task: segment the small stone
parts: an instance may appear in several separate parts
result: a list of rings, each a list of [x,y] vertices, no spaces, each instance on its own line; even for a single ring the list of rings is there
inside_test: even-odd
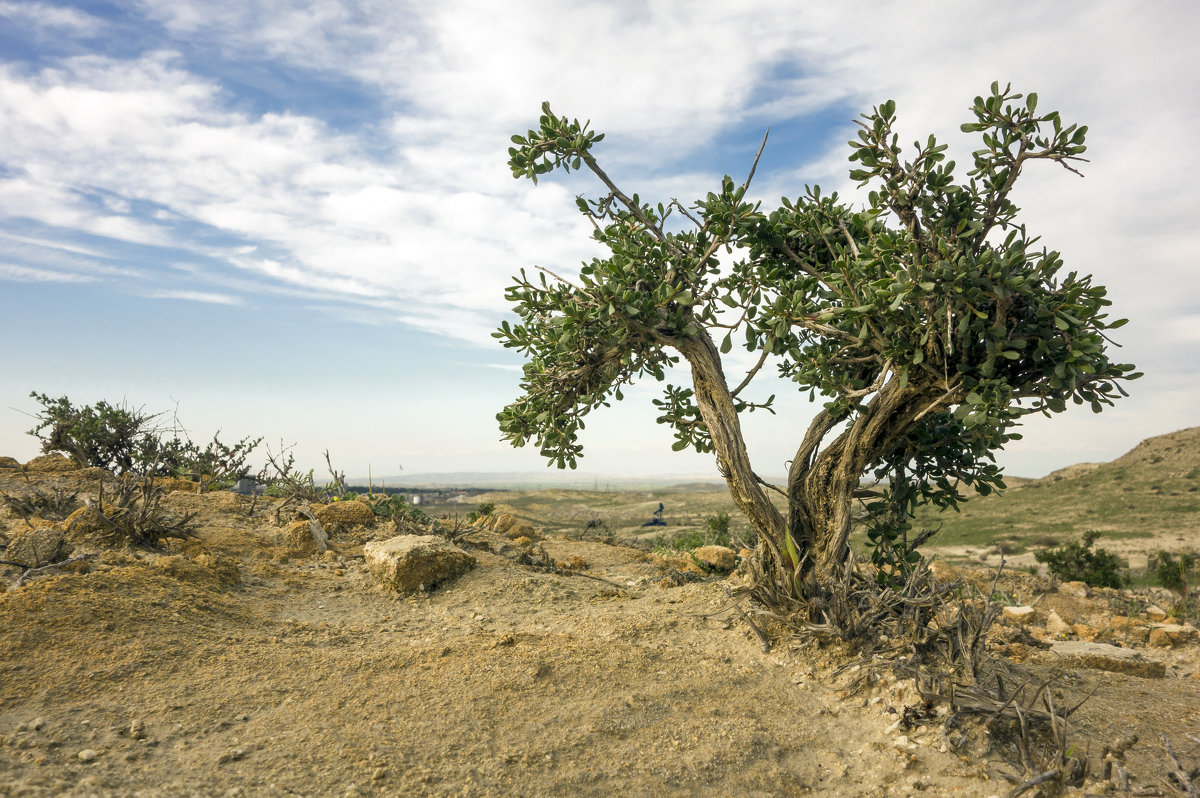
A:
[[[710,545],[700,547],[692,551],[692,555],[698,560],[715,570],[723,572],[732,572],[737,564],[737,553],[732,549],[724,546]]]
[[[1164,621],[1168,615],[1166,611],[1156,605],[1151,605],[1145,609],[1144,614],[1152,620],[1155,621]]]
[[[1159,624],[1151,629],[1148,641],[1149,646],[1159,648],[1170,648],[1194,642],[1200,638],[1200,631],[1189,624]]]
[[[98,758],[99,754],[95,749],[84,749],[77,754],[78,759],[83,762],[91,762]]]
[[[1061,618],[1056,611],[1052,610],[1047,614],[1046,625],[1046,629],[1052,636],[1059,637],[1072,633],[1072,627]]]
[[[1088,587],[1086,583],[1078,580],[1063,583],[1060,588],[1060,591],[1079,598],[1086,598],[1088,595]]]
[[[1028,623],[1033,620],[1035,613],[1035,609],[1031,606],[1004,606],[1002,612],[1003,618],[1008,621],[1020,623]]]
[[[145,738],[145,731],[144,722],[140,719],[134,719],[131,723],[129,729],[129,735],[132,739],[139,740]]]
[[[223,764],[232,761],[238,761],[244,758],[246,752],[242,749],[233,749],[220,755],[218,759],[218,764]]]

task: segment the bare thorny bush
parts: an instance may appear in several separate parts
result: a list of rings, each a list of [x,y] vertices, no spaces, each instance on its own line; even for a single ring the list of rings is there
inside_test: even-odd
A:
[[[182,517],[176,516],[164,508],[162,502],[166,492],[162,485],[153,476],[139,477],[127,474],[114,479],[107,497],[105,490],[105,480],[101,477],[96,503],[89,502],[91,512],[81,517],[80,521],[87,519],[96,522],[100,528],[100,536],[108,545],[145,546],[158,549],[169,538],[185,539],[195,537],[193,513],[186,511]]]
[[[58,521],[64,519],[77,508],[78,491],[68,491],[56,485],[46,489],[34,487],[30,483],[26,492],[19,494],[0,492],[0,501],[12,512],[21,517],[27,526],[32,526],[30,518],[37,517]],[[29,475],[25,475],[28,484]]]
[[[929,723],[937,716],[931,711],[935,704],[949,705],[943,722],[947,742],[957,753],[979,759],[993,752],[1021,775],[1000,770],[1000,775],[1015,784],[1010,794],[1054,795],[1065,786],[1081,784],[1088,771],[1088,760],[1070,744],[1068,718],[1079,706],[1057,707],[1051,688],[1054,678],[1034,684],[1013,676],[1000,660],[987,656],[987,634],[1002,610],[992,599],[1003,568],[1002,562],[987,593],[968,590],[961,579],[939,583],[924,558],[912,562],[901,556],[885,567],[859,561],[852,553],[838,581],[830,584],[798,576],[798,582],[783,587],[752,560],[749,571],[759,574],[738,596],[751,598],[749,613],[739,609],[766,649],[772,644],[762,626],[784,631],[775,638],[801,648],[840,645],[848,659],[834,673],[857,672],[847,691],[852,694],[870,686],[886,671],[915,680],[925,704],[902,712],[901,724]]]

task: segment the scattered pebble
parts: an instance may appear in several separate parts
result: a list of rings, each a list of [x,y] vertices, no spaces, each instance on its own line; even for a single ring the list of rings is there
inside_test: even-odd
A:
[[[243,749],[233,749],[220,755],[218,759],[218,764],[223,764],[232,761],[239,761],[245,757],[246,753]]]
[[[95,749],[84,749],[77,754],[78,759],[83,762],[91,762],[98,758],[99,754]]]

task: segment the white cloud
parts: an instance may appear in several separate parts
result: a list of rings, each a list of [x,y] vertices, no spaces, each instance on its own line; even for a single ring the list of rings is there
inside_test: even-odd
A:
[[[32,268],[16,264],[0,263],[0,279],[21,282],[53,282],[74,283],[91,282],[97,279],[92,276],[60,272],[52,270],[37,268]]]
[[[232,295],[212,292],[177,290],[155,290],[144,294],[147,298],[182,300],[208,304],[229,305],[244,305],[243,298]]]
[[[10,22],[42,33],[65,34],[84,37],[98,35],[105,27],[103,21],[80,10],[38,2],[0,2],[0,17],[7,18]]]

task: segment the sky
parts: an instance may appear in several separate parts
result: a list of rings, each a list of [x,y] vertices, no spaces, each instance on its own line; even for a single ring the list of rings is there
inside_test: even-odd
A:
[[[601,192],[586,174],[518,182],[506,166],[510,136],[535,126],[542,102],[607,134],[594,153],[625,192],[689,203],[716,188],[723,173],[743,179],[767,127],[771,132],[751,192],[766,204],[802,194],[806,183],[856,196],[847,174],[854,118],[886,99],[895,99],[903,143],[936,134],[963,165],[976,144],[958,130],[974,97],[998,79],[1090,129],[1083,179],[1049,164],[1033,164],[1013,194],[1027,225],[1074,270],[1094,274],[1129,324],[1116,332],[1117,358],[1146,372],[1116,408],[1032,419],[998,460],[1014,475],[1038,476],[1076,462],[1112,459],[1150,436],[1200,424],[1194,396],[1200,386],[1199,167],[1194,140],[1200,125],[1199,5],[1191,2],[801,2],[774,0],[379,2],[372,0],[132,0],[71,3],[0,1],[0,452],[24,460],[38,454],[31,390],[89,404],[102,399],[177,417],[195,440],[263,435],[274,451],[289,445],[302,467],[318,467],[327,449],[336,467],[354,475],[544,471],[535,447],[516,449],[501,441],[494,414],[519,395],[520,356],[499,347],[490,332],[510,317],[503,289],[520,268],[541,265],[567,276],[599,251],[573,197]],[[671,432],[654,421],[662,386],[651,380],[589,418],[579,475],[714,475],[712,455],[670,452]],[[763,384],[761,394],[779,393],[778,415],[755,414],[744,421],[748,445],[758,473],[781,474],[815,409],[785,383]],[[726,363],[734,382],[752,362],[736,352]]]

